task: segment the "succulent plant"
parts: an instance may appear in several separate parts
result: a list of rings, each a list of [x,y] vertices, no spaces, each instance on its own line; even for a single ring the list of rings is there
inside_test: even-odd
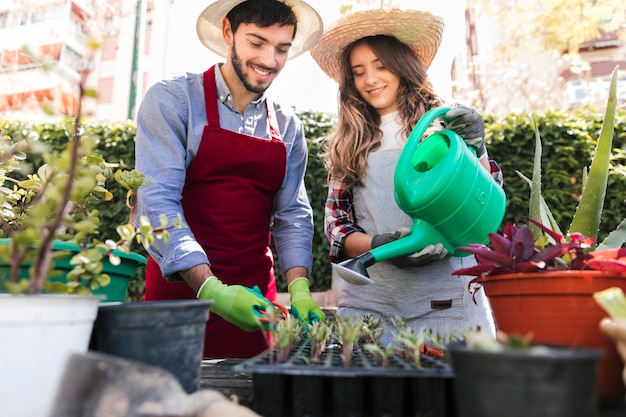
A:
[[[591,251],[596,238],[589,238],[578,232],[570,234],[566,237],[560,233],[550,229],[537,220],[527,217],[528,221],[540,229],[544,233],[536,240],[528,224],[519,227],[512,223],[508,223],[504,228],[502,234],[494,233],[489,233],[489,245],[481,244],[471,244],[457,249],[475,255],[477,263],[473,266],[453,271],[453,275],[461,275],[477,277],[468,284],[469,291],[473,294],[480,288],[476,281],[483,277],[513,273],[544,272],[559,270],[599,270],[617,272],[626,272],[626,248],[607,249]]]

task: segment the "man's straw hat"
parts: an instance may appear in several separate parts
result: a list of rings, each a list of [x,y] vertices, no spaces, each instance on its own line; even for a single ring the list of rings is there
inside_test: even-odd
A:
[[[341,77],[341,63],[342,55],[346,47],[363,37],[379,35],[393,36],[410,47],[416,53],[425,69],[429,67],[436,54],[442,39],[444,23],[442,18],[425,11],[392,9],[390,10],[376,9],[352,13],[338,19],[332,27],[325,32],[320,40],[311,51],[312,56],[323,71],[337,82]]]
[[[210,50],[223,57],[227,56],[228,48],[222,36],[222,21],[233,8],[246,0],[219,0],[212,3],[201,12],[197,20],[196,28],[197,34],[202,44]],[[321,16],[308,4],[300,0],[277,0],[290,6],[294,12],[297,18],[297,28],[295,37],[292,45],[289,51],[289,60],[307,51],[318,41],[322,34],[323,30],[323,22]]]

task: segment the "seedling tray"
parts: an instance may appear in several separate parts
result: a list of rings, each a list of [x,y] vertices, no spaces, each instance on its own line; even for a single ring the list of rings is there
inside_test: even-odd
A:
[[[354,347],[352,365],[346,366],[342,363],[340,346],[336,343],[329,343],[317,362],[308,361],[310,346],[308,339],[304,339],[289,355],[286,361],[275,364],[272,351],[268,350],[261,354],[237,365],[236,369],[251,374],[253,383],[253,410],[266,417],[455,417],[455,411],[453,384],[454,374],[450,364],[446,361],[423,355],[420,368],[399,355],[392,355],[387,365],[383,366],[368,352],[360,346]]]

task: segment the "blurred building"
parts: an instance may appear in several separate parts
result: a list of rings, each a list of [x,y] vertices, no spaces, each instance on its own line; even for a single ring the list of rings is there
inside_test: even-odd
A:
[[[581,44],[578,55],[559,55],[542,50],[540,38],[519,47],[508,38],[509,23],[503,22],[501,16],[489,16],[472,7],[466,11],[466,51],[455,60],[453,71],[454,94],[468,97],[474,106],[493,114],[533,110],[544,111],[551,108],[562,109],[589,106],[603,109],[607,99],[611,73],[616,65],[620,67],[620,79],[618,83],[618,100],[626,103],[626,26],[610,33],[602,33],[600,37]],[[626,13],[626,7],[621,10],[622,15]],[[508,16],[515,21],[516,16]]]
[[[214,58],[196,41],[194,19],[208,1],[194,0],[0,0],[0,116],[7,117],[38,119],[50,116],[40,110],[44,104],[59,114],[71,114],[76,111],[78,81],[86,74],[85,86],[98,96],[84,101],[82,112],[87,117],[114,120],[132,119],[147,87],[179,70],[184,61],[185,70],[198,71],[205,70]],[[596,99],[605,102],[609,75],[616,64],[626,71],[626,43],[620,39],[619,32],[603,34],[601,38],[583,44],[581,48],[581,62],[566,62],[549,54],[530,54],[518,50],[516,60],[506,62],[500,59],[498,46],[506,43],[500,22],[495,18],[478,17],[471,8],[465,15],[466,48],[453,58],[446,57],[446,66],[451,64],[452,95],[487,112],[506,112],[532,109],[543,110],[548,107],[565,108],[587,104]],[[306,63],[291,63],[284,73],[299,72],[314,65],[311,60]],[[308,87],[319,93],[324,80],[318,83],[308,81],[296,94],[305,95]],[[621,98],[626,100],[626,77],[619,85]],[[91,48],[89,40],[97,40],[98,49]],[[335,100],[334,85],[329,94],[331,100]],[[283,83],[289,75],[283,75],[279,82]]]
[[[139,54],[146,53],[141,42],[149,38],[150,31],[148,21],[149,0],[106,0],[102,1],[66,0],[0,0],[0,112],[5,117],[29,118],[36,120],[46,117],[46,113],[41,111],[42,106],[48,107],[48,115],[56,117],[60,114],[76,114],[79,94],[78,89],[79,81],[84,78],[88,99],[84,100],[82,112],[86,117],[125,119],[131,110],[129,106],[135,100],[141,77],[136,71]],[[135,36],[135,28],[141,29],[141,36]]]

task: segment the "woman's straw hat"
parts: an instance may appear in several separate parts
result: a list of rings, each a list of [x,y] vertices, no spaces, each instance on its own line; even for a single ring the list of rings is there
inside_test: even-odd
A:
[[[354,42],[364,37],[378,35],[385,35],[392,36],[406,44],[416,53],[425,69],[429,67],[436,54],[442,39],[444,23],[442,18],[425,11],[392,9],[390,10],[377,9],[357,12],[342,17],[329,29],[325,32],[320,40],[311,51],[311,55],[323,71],[337,82],[341,77],[341,59],[345,48]]]
[[[212,3],[201,12],[197,20],[196,28],[197,34],[202,44],[210,50],[223,57],[227,56],[228,48],[222,36],[222,21],[233,8],[246,0],[219,0]],[[322,34],[323,30],[323,22],[321,16],[308,4],[300,0],[277,0],[290,6],[294,12],[297,18],[297,28],[295,38],[289,52],[289,60],[307,51],[318,41]]]

